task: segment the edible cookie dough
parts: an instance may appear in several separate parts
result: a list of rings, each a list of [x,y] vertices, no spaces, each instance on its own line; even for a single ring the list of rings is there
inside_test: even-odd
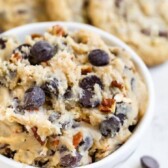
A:
[[[124,49],[114,46],[108,46],[97,34],[83,30],[71,32],[57,25],[51,28],[42,35],[34,34],[27,36],[24,43],[17,42],[17,40],[10,37],[0,37],[0,91],[1,95],[0,100],[0,154],[19,162],[40,167],[49,168],[74,167],[93,163],[102,159],[118,149],[129,138],[144,112],[147,100],[147,92],[146,87],[136,67],[128,54]]]
[[[168,11],[167,13],[168,5],[168,0],[147,0],[149,1],[143,0],[89,0],[89,16],[92,24],[109,32],[117,36],[128,44],[140,55],[147,65],[151,66],[159,64],[165,62],[168,58],[168,48],[167,50],[168,42]]]
[[[44,6],[45,0],[0,0],[0,29],[4,30],[4,31],[17,26],[25,24],[39,21],[43,21],[47,20],[47,16],[45,12]]]

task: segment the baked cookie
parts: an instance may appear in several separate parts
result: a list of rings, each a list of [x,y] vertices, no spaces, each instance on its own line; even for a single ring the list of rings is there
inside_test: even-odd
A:
[[[44,8],[44,1],[46,0],[0,0],[0,28],[4,31],[17,26],[25,24],[39,21],[43,21],[47,20]]]
[[[85,9],[87,5],[87,0],[47,0],[46,3],[46,10],[50,19],[56,21],[54,20],[67,21],[72,21],[83,22],[88,22],[87,13]]]
[[[55,26],[40,36],[36,36],[32,35],[27,37],[24,43],[17,42],[16,39],[4,37],[0,38],[0,91],[1,95],[0,100],[0,153],[19,162],[25,163],[29,165],[48,168],[74,167],[89,164],[102,159],[116,150],[131,136],[136,125],[145,111],[148,96],[145,84],[132,60],[127,52],[119,47],[107,45],[100,37],[92,32],[82,30],[75,32],[68,31],[59,26]]]
[[[89,0],[89,16],[91,20],[92,24],[109,32],[117,36],[124,41],[136,51],[141,57],[148,66],[153,66],[165,62],[168,58],[168,11],[167,13],[168,5],[168,0],[147,0],[149,1],[143,0]]]

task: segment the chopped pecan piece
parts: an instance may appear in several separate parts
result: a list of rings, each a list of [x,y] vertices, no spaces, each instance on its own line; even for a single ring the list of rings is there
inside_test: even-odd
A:
[[[50,32],[52,35],[65,36],[66,36],[66,32],[65,31],[61,26],[57,25],[53,26]]]
[[[79,132],[73,136],[73,144],[75,148],[78,146],[83,139],[83,134],[80,132]]]
[[[42,38],[43,39],[44,38],[43,35],[39,34],[33,34],[31,35],[32,39],[38,38]]]
[[[54,146],[58,146],[59,145],[59,141],[60,140],[56,139],[52,141],[52,145]]]
[[[92,66],[87,66],[89,67],[82,67],[82,75],[85,75],[91,72],[92,72],[93,69]]]
[[[99,105],[99,110],[102,112],[109,113],[115,111],[115,99],[111,98],[113,99],[103,99],[103,100],[100,106]]]
[[[22,56],[18,53],[16,53],[12,55],[11,60],[12,62],[16,62],[20,60],[22,60]]]
[[[45,141],[42,141],[40,136],[38,135],[37,131],[37,127],[32,127],[31,129],[33,133],[36,140],[42,145],[46,144],[45,143]]]
[[[123,87],[123,84],[119,83],[115,80],[113,81],[112,81],[111,85],[112,87],[116,87],[120,89],[123,89],[124,85]]]

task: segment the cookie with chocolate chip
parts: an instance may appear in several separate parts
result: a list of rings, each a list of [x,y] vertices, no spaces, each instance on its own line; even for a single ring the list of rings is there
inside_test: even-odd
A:
[[[87,22],[87,13],[85,9],[86,9],[87,5],[87,0],[60,0],[47,0],[46,3],[46,10],[48,15],[50,19],[51,20],[56,21],[54,20],[70,21]]]
[[[45,13],[44,6],[44,0],[37,0],[33,1],[25,0],[0,0],[0,21],[1,29],[3,30],[7,30],[14,27],[25,24],[39,21],[43,21],[47,20],[47,17]]]

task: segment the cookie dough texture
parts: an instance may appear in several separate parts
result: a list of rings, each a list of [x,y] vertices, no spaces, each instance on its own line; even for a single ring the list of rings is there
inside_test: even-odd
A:
[[[141,57],[147,65],[151,66],[159,64],[165,62],[168,58],[168,51],[167,47],[168,43],[168,15],[167,11],[168,5],[168,0],[158,0],[160,1],[150,0],[147,1],[143,0],[104,0],[106,1],[100,0],[90,0],[89,9],[89,16],[92,24],[109,32],[117,36],[124,41],[136,51]]]
[[[43,21],[47,20],[47,16],[45,12],[44,5],[44,1],[46,0],[0,0],[0,26],[2,30],[7,30],[17,26],[30,23],[39,21]]]
[[[5,37],[1,38],[0,61],[0,77],[1,81],[0,88],[1,95],[0,100],[0,153],[19,162],[35,166],[49,168],[72,167],[89,164],[102,159],[120,147],[132,134],[130,127],[136,125],[145,109],[145,104],[147,101],[147,94],[146,87],[136,67],[132,61],[128,53],[119,47],[109,46],[97,35],[92,32],[82,30],[75,32],[70,32],[59,26],[55,26],[40,36],[27,36],[23,46],[18,48],[22,44],[9,37]],[[44,40],[56,49],[52,58],[46,62],[42,62],[36,65],[31,65],[29,59],[31,47],[37,42]],[[38,108],[25,109],[25,94],[33,87],[44,89],[45,95],[45,103]],[[95,49],[103,50],[107,54],[109,58],[104,66],[93,66],[88,59],[88,54]],[[37,99],[29,97],[32,103]],[[84,107],[89,102],[90,107]],[[45,91],[47,85],[48,91]],[[57,83],[53,84],[54,80]]]

